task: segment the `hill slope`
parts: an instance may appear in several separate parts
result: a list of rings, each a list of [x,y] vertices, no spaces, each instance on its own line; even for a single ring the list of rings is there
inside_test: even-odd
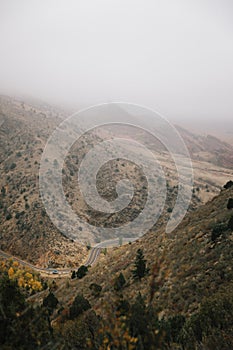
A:
[[[42,103],[28,103],[7,97],[1,96],[0,101],[0,191],[0,201],[1,249],[41,266],[65,267],[66,265],[75,266],[86,259],[87,253],[86,248],[63,236],[50,220],[45,211],[39,195],[38,178],[40,160],[45,144],[55,127],[67,116],[66,112],[54,108]],[[95,142],[105,137],[112,137],[102,131],[102,135],[94,134],[90,143],[83,139],[73,147],[65,162],[63,183],[68,202],[79,215],[93,225],[101,225],[105,226],[124,222],[138,214],[138,210],[142,207],[145,201],[145,197],[141,190],[142,185],[141,174],[132,164],[125,164],[115,161],[109,166],[102,167],[99,178],[97,180],[100,192],[108,200],[114,199],[116,195],[115,186],[118,179],[125,174],[133,180],[136,190],[136,194],[131,208],[119,215],[104,215],[92,210],[84,201],[77,186],[77,171],[83,156]],[[185,131],[184,138],[193,155],[195,182],[194,194],[190,210],[204,203],[218,193],[221,186],[225,183],[232,173],[231,168],[219,167],[215,153],[216,148],[209,147],[210,162],[198,161],[198,154],[205,146],[204,140],[200,141],[199,137]],[[168,187],[168,200],[164,213],[164,218],[168,215],[167,210],[173,204],[177,194],[177,181],[175,167],[166,151],[156,150],[158,158],[167,175]],[[231,159],[232,153],[231,147],[215,139],[216,147],[221,149],[221,160],[223,149],[226,158]],[[81,226],[77,228],[77,233],[83,232]],[[138,200],[141,205],[136,205]],[[88,232],[83,233],[88,237]]]
[[[150,283],[153,277],[154,269],[159,267],[159,274],[156,281],[161,280],[157,287],[154,303],[159,306],[163,314],[180,313],[189,314],[195,311],[204,297],[208,297],[222,288],[230,286],[233,276],[233,229],[227,229],[227,223],[233,215],[233,209],[227,209],[228,198],[233,198],[233,188],[223,191],[216,197],[206,204],[189,213],[183,221],[171,235],[167,236],[164,233],[165,226],[161,226],[156,231],[152,230],[139,241],[121,247],[108,250],[106,255],[102,254],[97,264],[91,268],[87,276],[80,281],[73,281],[69,289],[65,291],[61,290],[58,295],[65,303],[70,299],[77,288],[93,302],[94,308],[100,312],[103,299],[107,303],[115,293],[113,286],[114,279],[121,271],[124,275],[127,282],[121,293],[128,299],[133,299],[138,291],[149,298]],[[151,272],[139,282],[133,280],[132,272],[137,251],[140,247],[143,251]],[[96,283],[102,286],[101,296],[98,300],[94,299],[89,289],[90,283]],[[220,232],[214,238],[212,231]]]

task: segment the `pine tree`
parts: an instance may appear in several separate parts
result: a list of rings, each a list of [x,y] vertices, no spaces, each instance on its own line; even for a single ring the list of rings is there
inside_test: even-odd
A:
[[[46,296],[43,300],[43,306],[47,308],[50,314],[52,314],[53,311],[56,307],[58,303],[58,300],[52,292],[50,290],[50,292],[47,297]]]
[[[143,251],[142,249],[138,249],[135,261],[135,269],[131,272],[133,272],[133,275],[134,279],[140,279],[145,276],[148,272],[148,270],[146,266],[146,260],[144,258]]]
[[[124,285],[125,285],[126,281],[124,276],[121,272],[119,275],[120,276],[117,276],[114,282],[114,289],[117,291],[121,290]]]
[[[89,301],[80,294],[78,294],[75,298],[69,310],[69,318],[72,319],[76,318],[77,317],[83,313],[85,311],[86,311],[91,308]]]

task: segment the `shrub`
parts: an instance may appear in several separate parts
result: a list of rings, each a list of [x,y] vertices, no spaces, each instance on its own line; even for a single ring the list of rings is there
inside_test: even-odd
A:
[[[23,211],[19,212],[18,211],[15,215],[15,218],[18,219],[20,218],[20,216],[24,215],[25,212]]]
[[[2,186],[1,191],[2,196],[4,197],[6,194],[6,190],[4,186]]]
[[[91,248],[91,244],[89,242],[86,246],[87,250],[90,250]]]
[[[75,279],[76,277],[76,273],[77,272],[73,271],[72,270],[71,279]]]
[[[99,296],[102,290],[102,287],[99,285],[95,283],[91,283],[89,287],[92,292],[92,293],[95,297]]]
[[[6,220],[10,220],[12,217],[11,213],[8,213],[6,216]]]
[[[227,230],[227,227],[225,223],[218,223],[214,225],[213,230],[212,228],[211,240],[215,242],[218,237],[224,232]]]
[[[233,207],[233,198],[229,198],[227,205],[227,209],[232,209]]]
[[[231,230],[233,230],[233,216],[232,216],[229,221],[228,224],[228,228]]]
[[[14,163],[13,162],[10,166],[10,170],[14,170],[12,169],[16,168],[16,164]]]
[[[227,182],[223,187],[226,189],[228,189],[232,187],[233,185],[233,180],[232,182],[231,180]]]
[[[83,265],[78,268],[80,269],[78,269],[76,274],[79,279],[83,278],[87,273],[88,272],[88,268],[84,265]]]

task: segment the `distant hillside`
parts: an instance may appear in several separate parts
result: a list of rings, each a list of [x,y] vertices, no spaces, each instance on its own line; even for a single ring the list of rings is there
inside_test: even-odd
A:
[[[183,138],[188,149],[193,159],[209,162],[213,164],[227,168],[233,168],[233,146],[229,144],[218,139],[217,137],[209,135],[205,136],[198,135],[184,129],[178,126],[177,128]]]
[[[1,249],[42,266],[62,267],[66,265],[75,266],[84,261],[87,254],[87,249],[62,235],[49,219],[39,196],[38,179],[40,161],[46,142],[54,129],[69,114],[41,102],[26,102],[1,95],[0,100],[0,201]],[[84,137],[72,147],[64,165],[63,178],[63,185],[67,200],[75,211],[92,225],[100,225],[106,227],[126,222],[137,216],[144,204],[146,198],[145,194],[141,189],[145,184],[145,180],[139,170],[130,163],[113,161],[110,166],[103,166],[97,180],[97,185],[102,196],[109,200],[116,198],[115,184],[124,175],[128,176],[133,182],[136,190],[134,199],[128,208],[119,214],[103,214],[93,210],[84,202],[77,185],[77,171],[84,154],[96,143],[100,140],[111,136],[103,131],[91,134],[91,143]],[[183,130],[185,140],[189,149],[192,145],[191,153],[194,159],[195,186],[190,211],[216,195],[232,173],[232,169],[217,166],[216,149],[225,150],[225,158],[221,155],[221,159],[231,159],[232,154],[230,146],[214,139],[209,143],[206,162],[198,160],[199,155],[204,159],[202,152],[205,147],[204,139]],[[170,209],[174,203],[177,193],[177,179],[175,167],[168,154],[159,148],[154,148],[167,176],[168,198],[160,224],[168,217]],[[92,232],[83,232],[82,226],[77,227],[77,233],[86,235],[88,245],[88,236]],[[120,130],[121,134],[124,135],[124,130]],[[146,138],[147,143],[151,140]],[[144,138],[144,134],[139,136]]]

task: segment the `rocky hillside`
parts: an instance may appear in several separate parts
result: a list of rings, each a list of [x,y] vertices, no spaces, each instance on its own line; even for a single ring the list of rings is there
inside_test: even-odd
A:
[[[67,265],[75,266],[85,259],[87,252],[86,247],[67,238],[55,227],[47,215],[39,195],[38,177],[40,161],[46,142],[54,129],[69,113],[39,102],[25,102],[7,97],[1,96],[0,101],[0,201],[1,249],[41,266],[62,267]],[[102,129],[101,133],[95,132],[90,135],[91,143],[87,135],[74,144],[65,161],[63,172],[63,185],[67,200],[79,216],[93,225],[108,227],[121,224],[133,219],[138,214],[145,203],[146,195],[141,189],[146,189],[146,181],[139,169],[129,162],[113,161],[108,165],[103,166],[97,178],[97,186],[100,194],[108,200],[116,199],[116,183],[124,176],[128,177],[133,183],[135,188],[135,196],[129,207],[120,214],[103,214],[90,208],[83,199],[77,184],[77,174],[80,163],[86,152],[101,139],[112,137]],[[231,168],[224,168],[217,165],[214,149],[208,148],[211,162],[197,160],[200,149],[195,146],[200,143],[201,149],[206,146],[194,135],[186,132],[187,145],[192,152],[193,156],[195,183],[192,202],[190,208],[192,210],[213,197],[232,174]],[[167,153],[155,148],[159,160],[164,169],[167,178],[168,198],[160,225],[168,216],[177,194],[177,182],[175,166]],[[229,159],[233,155],[229,146],[225,145],[225,157]],[[76,235],[85,234],[88,242],[88,232],[83,232],[83,226],[78,226]],[[220,141],[216,140],[216,148],[223,147]],[[120,130],[123,137],[126,131]]]
[[[53,266],[78,265],[87,254],[86,249],[64,237],[48,218],[40,198],[38,184],[39,166],[41,155],[47,139],[52,131],[61,120],[64,115],[56,111],[49,110],[47,106],[39,108],[19,101],[4,97],[0,98],[1,113],[0,142],[0,171],[1,175],[0,184],[0,203],[1,249],[9,252],[24,259],[42,266]]]

